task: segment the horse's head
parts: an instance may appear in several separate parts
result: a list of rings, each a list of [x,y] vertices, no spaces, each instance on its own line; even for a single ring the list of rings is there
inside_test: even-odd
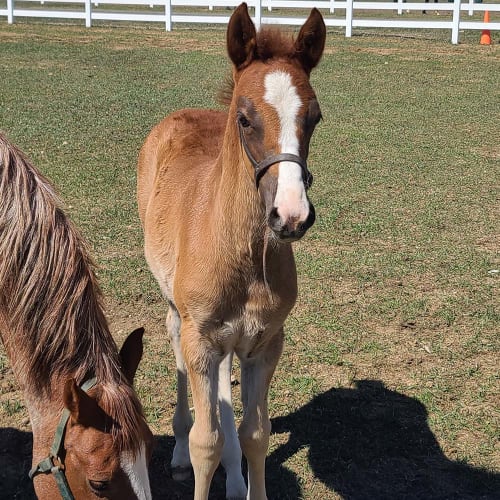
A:
[[[320,60],[325,44],[326,30],[322,15],[314,8],[295,41],[288,40],[276,31],[263,30],[258,35],[248,13],[246,4],[241,4],[232,15],[227,32],[227,49],[234,66],[233,71],[234,88],[230,112],[230,116],[238,129],[246,166],[255,178],[256,184],[266,207],[267,224],[281,241],[293,241],[302,237],[315,220],[315,211],[307,195],[307,190],[313,180],[306,163],[312,133],[321,116],[319,105],[309,80],[310,73]]]
[[[64,386],[63,397],[64,404],[69,416],[65,424],[64,437],[58,454],[69,489],[76,499],[87,499],[104,498],[121,500],[130,499],[146,500],[151,498],[148,474],[148,464],[152,454],[153,436],[142,415],[139,403],[131,386],[134,375],[142,354],[142,329],[133,332],[126,340],[120,352],[122,369],[130,384],[124,382],[118,387],[104,387],[98,384],[86,391],[79,387],[73,379],[69,379]],[[38,475],[35,485],[38,496],[45,498],[55,498],[62,496],[64,488],[59,487],[59,492],[55,489],[56,481],[48,475]],[[105,400],[118,397],[118,402],[114,404],[115,408],[112,412],[104,410],[110,404]],[[113,390],[121,391],[123,398],[118,395],[105,394]],[[60,428],[64,429],[64,420],[61,419]]]

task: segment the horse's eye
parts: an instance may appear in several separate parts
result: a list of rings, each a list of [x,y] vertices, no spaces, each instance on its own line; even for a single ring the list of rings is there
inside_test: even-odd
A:
[[[247,118],[242,112],[238,112],[238,121],[241,126],[245,128],[247,128],[251,126],[251,124],[250,122]]]
[[[101,493],[108,489],[109,485],[109,481],[98,481],[92,480],[88,480],[89,485],[93,491],[97,493]]]

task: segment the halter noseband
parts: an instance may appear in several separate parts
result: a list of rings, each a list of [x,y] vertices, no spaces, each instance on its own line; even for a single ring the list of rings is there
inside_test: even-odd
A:
[[[75,500],[64,473],[64,461],[60,458],[60,454],[63,444],[66,425],[70,416],[69,410],[64,409],[58,424],[52,445],[48,456],[42,460],[29,471],[29,478],[32,479],[39,474],[53,474],[60,493],[63,500]],[[92,388],[97,383],[96,378],[92,378],[82,384],[81,389],[86,392]]]
[[[241,143],[248,158],[254,168],[256,186],[258,189],[260,180],[270,167],[275,164],[285,161],[296,163],[301,167],[303,181],[307,190],[312,184],[313,176],[308,169],[306,160],[296,155],[289,153],[282,153],[265,157],[264,159],[259,162],[254,158],[245,139],[242,127],[238,120],[238,126]]]

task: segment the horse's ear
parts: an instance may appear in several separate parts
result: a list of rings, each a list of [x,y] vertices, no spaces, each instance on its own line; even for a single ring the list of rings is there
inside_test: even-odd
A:
[[[236,69],[240,70],[249,65],[255,56],[256,38],[256,29],[248,13],[247,4],[242,2],[236,9],[232,15],[229,22],[227,32],[227,48],[229,56]]]
[[[68,379],[65,384],[63,394],[63,399],[64,405],[70,413],[72,421],[85,427],[91,427],[99,428],[104,427],[105,415],[102,409],[98,406],[97,402],[77,385],[74,379]]]
[[[302,27],[295,43],[296,56],[304,68],[309,73],[319,63],[324,49],[326,37],[326,27],[322,16],[318,9],[313,8],[308,18]]]
[[[129,335],[125,341],[120,351],[120,357],[123,371],[128,380],[132,385],[135,374],[143,353],[143,338],[144,328],[138,328]]]

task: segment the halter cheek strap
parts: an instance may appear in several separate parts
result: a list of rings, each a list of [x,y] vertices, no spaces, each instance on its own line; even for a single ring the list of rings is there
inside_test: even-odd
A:
[[[312,185],[313,177],[308,169],[306,161],[302,158],[296,155],[289,153],[282,153],[269,156],[258,162],[252,154],[246,141],[242,126],[238,121],[238,126],[241,143],[249,160],[254,168],[255,180],[256,186],[258,189],[260,180],[270,167],[275,164],[285,161],[296,163],[301,167],[303,180],[303,181],[307,190]]]
[[[42,460],[30,470],[29,477],[32,481],[38,474],[51,474],[53,475],[63,500],[75,500],[64,473],[64,464],[60,456],[63,445],[65,429],[70,416],[69,410],[64,409],[58,424],[52,445],[48,456]],[[92,378],[82,384],[81,389],[86,392],[92,388],[97,383],[96,378]]]

